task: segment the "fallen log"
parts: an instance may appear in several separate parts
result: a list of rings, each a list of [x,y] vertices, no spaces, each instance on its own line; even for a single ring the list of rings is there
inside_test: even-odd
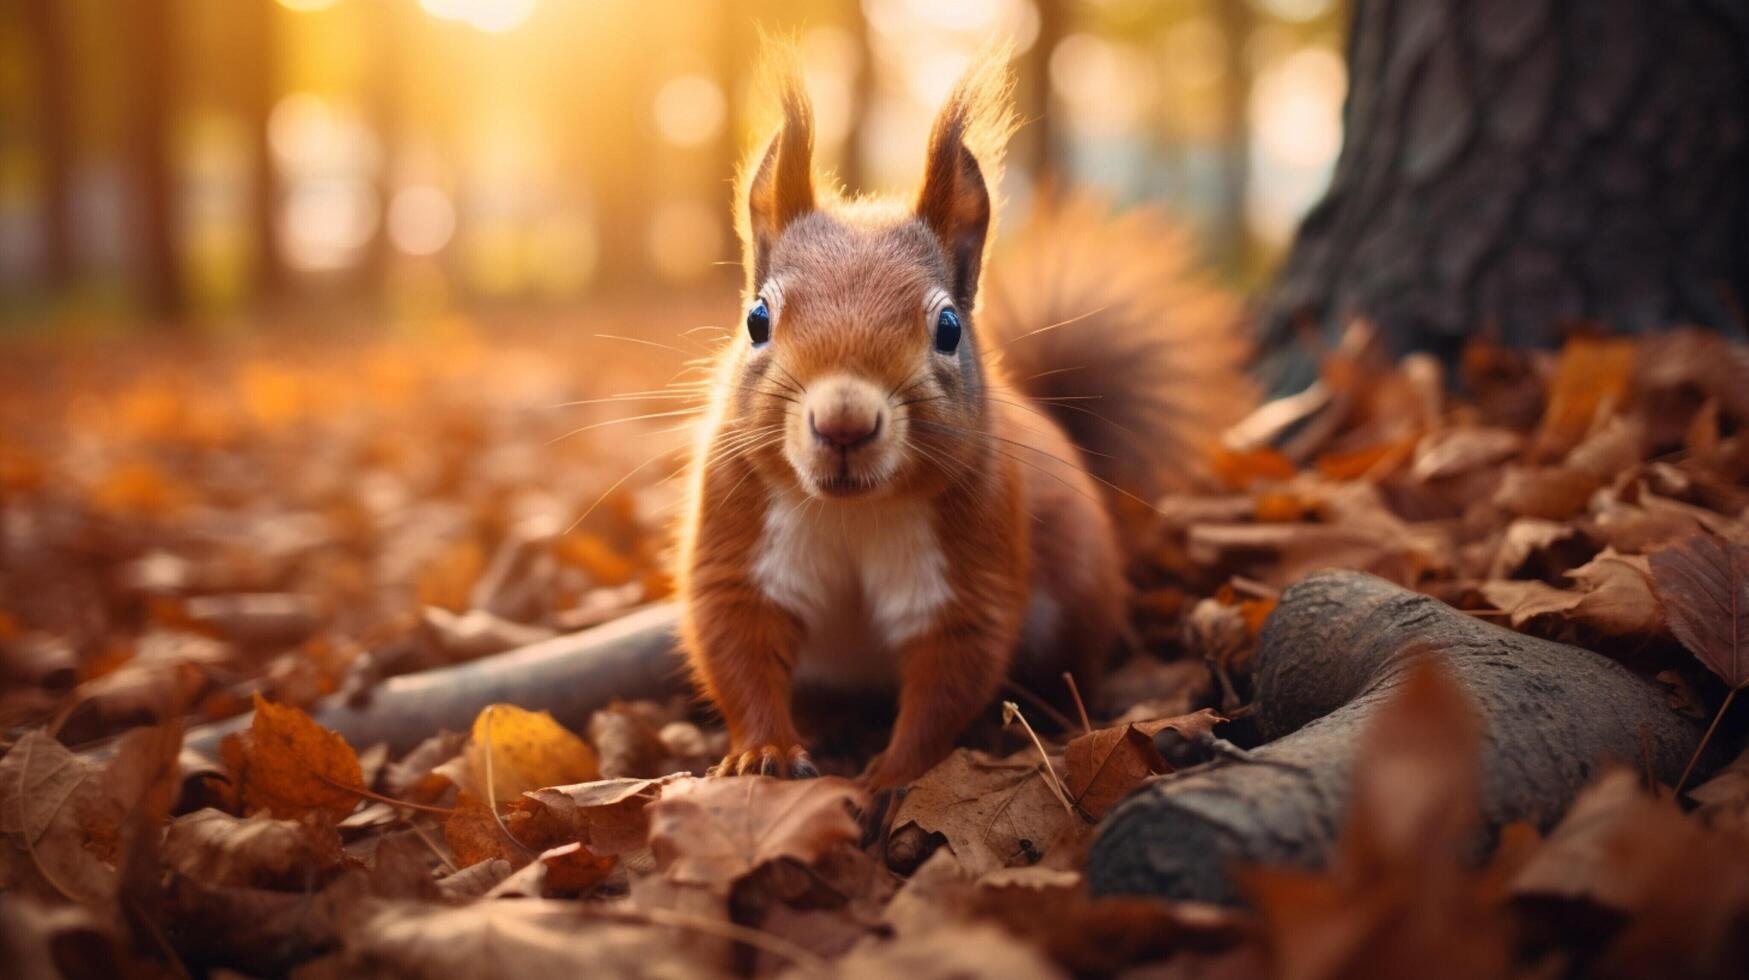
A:
[[[1660,688],[1592,651],[1512,632],[1372,576],[1353,572],[1323,572],[1288,589],[1263,630],[1257,655],[1257,721],[1267,744],[1246,754],[1162,778],[1133,794],[1101,825],[1086,871],[1096,894],[1137,894],[1225,903],[1240,901],[1231,871],[1239,864],[1322,866],[1343,826],[1353,761],[1367,722],[1400,685],[1409,664],[1422,654],[1441,655],[1448,671],[1475,703],[1482,721],[1481,806],[1485,849],[1503,825],[1524,819],[1545,830],[1559,819],[1573,795],[1610,761],[1650,767],[1659,780],[1674,783],[1700,740],[1700,727],[1670,709]]]
[[[592,714],[613,700],[660,699],[688,690],[674,638],[678,607],[664,602],[602,625],[457,665],[393,677],[376,686],[361,702],[335,696],[318,703],[309,712],[318,723],[341,734],[356,748],[385,743],[396,758],[440,729],[467,730],[480,710],[493,703],[508,702],[532,710],[547,710],[562,724],[581,732]],[[222,737],[250,725],[252,713],[191,729],[185,738],[184,749],[215,759]]]

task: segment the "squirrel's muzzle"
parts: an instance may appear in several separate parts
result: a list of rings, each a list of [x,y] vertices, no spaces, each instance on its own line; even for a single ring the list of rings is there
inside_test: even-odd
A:
[[[806,401],[806,417],[810,433],[819,444],[830,449],[846,451],[858,448],[874,441],[879,437],[884,422],[885,408],[881,393],[871,385],[852,378],[834,378],[810,385]]]

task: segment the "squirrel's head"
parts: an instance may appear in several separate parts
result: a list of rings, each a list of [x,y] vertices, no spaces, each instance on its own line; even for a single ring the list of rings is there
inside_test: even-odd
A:
[[[950,95],[930,132],[922,187],[913,201],[849,200],[817,187],[813,166],[813,111],[793,71],[780,82],[782,127],[745,170],[737,196],[747,284],[741,329],[731,343],[729,412],[754,449],[747,453],[767,480],[798,487],[810,495],[840,497],[932,492],[962,478],[988,452],[984,358],[974,310],[989,232],[1002,146],[1012,128],[1006,53],[990,52],[979,59]]]

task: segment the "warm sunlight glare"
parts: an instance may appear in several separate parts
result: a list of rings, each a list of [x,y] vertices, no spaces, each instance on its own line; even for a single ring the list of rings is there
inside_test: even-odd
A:
[[[462,22],[486,33],[506,33],[522,25],[533,12],[537,0],[420,0],[420,6],[428,13],[441,19]]]

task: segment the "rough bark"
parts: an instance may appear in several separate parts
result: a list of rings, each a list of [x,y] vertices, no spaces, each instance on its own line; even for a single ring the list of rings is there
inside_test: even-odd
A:
[[[1734,0],[1357,0],[1349,44],[1350,93],[1345,108],[1345,141],[1328,194],[1305,219],[1278,281],[1262,307],[1264,330],[1273,344],[1291,339],[1302,324],[1316,325],[1328,340],[1357,315],[1372,319],[1398,352],[1420,348],[1450,355],[1468,335],[1489,328],[1512,344],[1549,345],[1567,320],[1594,320],[1631,333],[1688,321],[1738,333],[1749,284],[1749,3]]]
[[[383,742],[397,758],[440,729],[466,731],[482,708],[495,703],[512,703],[529,710],[548,710],[561,724],[578,731],[585,729],[592,713],[613,700],[660,699],[688,690],[674,637],[678,608],[664,603],[597,627],[467,663],[391,678],[372,690],[368,699],[355,704],[336,695],[310,709],[314,719],[360,748]],[[189,730],[184,748],[214,759],[222,737],[250,725],[253,715],[249,714]]]
[[[1546,830],[1560,817],[1574,794],[1610,760],[1638,766],[1644,757],[1660,780],[1674,781],[1700,740],[1699,726],[1669,709],[1663,691],[1612,661],[1584,649],[1511,632],[1369,575],[1327,571],[1288,589],[1264,629],[1258,654],[1258,725],[1270,743],[1252,752],[1250,761],[1222,761],[1155,782],[1119,806],[1102,828],[1089,857],[1088,874],[1094,891],[1226,902],[1240,899],[1229,872],[1238,862],[1318,867],[1328,858],[1342,828],[1354,758],[1367,722],[1392,695],[1419,650],[1442,656],[1450,673],[1476,703],[1483,727],[1481,806],[1485,846],[1507,822],[1526,820]]]

